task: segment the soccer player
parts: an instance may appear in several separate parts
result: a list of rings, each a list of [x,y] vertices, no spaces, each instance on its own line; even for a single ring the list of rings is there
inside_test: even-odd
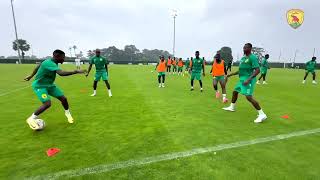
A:
[[[231,73],[232,65],[232,60],[230,60],[227,65],[227,72],[229,70]]]
[[[256,83],[256,77],[260,72],[259,64],[258,61],[257,57],[253,54],[251,53],[252,49],[252,44],[250,43],[246,43],[243,49],[244,51],[244,56],[241,58],[239,66],[239,71],[230,74],[226,77],[230,77],[238,74],[240,80],[237,84],[233,92],[232,101],[231,105],[229,107],[223,108],[224,110],[234,112],[235,110],[235,104],[238,98],[238,94],[240,93],[246,96],[246,98],[255,108],[258,112],[258,116],[254,122],[256,123],[260,123],[267,119],[266,115],[261,108],[259,104],[253,97],[253,93],[254,87]]]
[[[312,82],[313,84],[317,84],[316,80],[315,82],[316,76],[315,70],[316,66],[316,57],[312,57],[312,60],[307,62],[306,63],[306,71],[303,82],[301,83],[305,84],[306,79],[309,73],[312,73],[313,77],[313,81]]]
[[[269,54],[266,54],[264,58],[262,60],[260,69],[261,73],[261,75],[258,80],[257,83],[258,84],[260,84],[260,80],[263,79],[263,84],[267,84],[266,79],[266,77],[268,69],[270,69],[268,61],[269,57]]]
[[[156,68],[156,69],[158,73],[158,78],[159,88],[162,88],[160,87],[164,88],[165,86],[165,75],[167,64],[164,58],[164,56],[161,56],[161,58],[159,62],[157,63]]]
[[[190,60],[188,57],[184,64],[185,66],[185,70],[183,75],[184,77],[184,75],[189,73]],[[192,58],[191,57],[191,59],[192,59]]]
[[[224,60],[221,59],[220,53],[217,53],[214,58],[214,60],[211,71],[213,78],[213,85],[214,89],[216,92],[216,98],[220,98],[220,93],[217,86],[218,82],[219,82],[222,89],[223,99],[223,103],[227,103],[228,101],[226,93],[226,85],[225,76],[227,76],[227,72]]]
[[[42,103],[42,105],[26,120],[31,129],[36,129],[38,125],[33,121],[38,118],[39,115],[48,109],[51,105],[51,101],[50,96],[57,98],[61,103],[65,110],[65,115],[67,118],[69,123],[73,123],[74,121],[69,109],[69,105],[67,99],[64,95],[62,91],[54,84],[55,79],[57,74],[61,76],[69,76],[75,74],[85,73],[87,70],[64,71],[59,68],[58,63],[64,63],[65,53],[60,50],[55,50],[53,53],[53,57],[45,60],[34,69],[31,75],[27,76],[24,80],[28,81],[36,75],[35,79],[32,84],[33,91],[34,91],[38,98]]]
[[[178,75],[182,75],[183,68],[184,64],[183,63],[182,58],[179,58],[178,65]]]
[[[81,68],[81,62],[80,58],[77,57],[75,60],[76,68],[79,69]]]
[[[174,57],[172,61],[173,70],[173,74],[175,74],[177,71],[177,64],[176,57]]]
[[[172,60],[170,56],[168,57],[167,66],[167,71],[170,75],[171,71],[171,68]]]
[[[202,75],[205,76],[205,63],[203,59],[199,57],[200,55],[199,51],[196,51],[195,54],[196,57],[190,62],[190,70],[189,70],[191,73],[191,91],[195,90],[194,89],[194,79],[198,80],[200,85],[200,89],[201,93],[203,91],[201,73],[202,71]]]
[[[98,82],[102,77],[102,79],[105,83],[108,90],[109,97],[113,97],[112,96],[110,85],[108,81],[108,62],[106,58],[101,56],[101,51],[98,49],[95,50],[96,55],[90,59],[90,63],[86,77],[88,76],[92,68],[93,63],[94,64],[96,69],[95,77],[93,85],[94,92],[93,93],[91,96],[96,96],[96,91]]]

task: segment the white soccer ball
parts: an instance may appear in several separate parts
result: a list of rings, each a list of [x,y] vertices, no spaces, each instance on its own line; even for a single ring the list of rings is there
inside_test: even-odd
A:
[[[37,125],[38,126],[34,128],[34,130],[39,131],[44,129],[45,127],[45,121],[41,119],[36,119],[34,120]]]

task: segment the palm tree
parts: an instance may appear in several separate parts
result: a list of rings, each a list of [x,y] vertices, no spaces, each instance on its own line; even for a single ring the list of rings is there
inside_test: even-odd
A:
[[[24,59],[25,52],[29,51],[30,49],[30,44],[28,44],[26,40],[20,39],[17,40],[19,41],[13,41],[13,48],[16,52],[19,48],[22,52],[22,59]]]
[[[72,48],[74,49],[74,54],[76,58],[76,52],[77,46],[75,44]]]
[[[70,57],[72,57],[72,47],[69,47]]]

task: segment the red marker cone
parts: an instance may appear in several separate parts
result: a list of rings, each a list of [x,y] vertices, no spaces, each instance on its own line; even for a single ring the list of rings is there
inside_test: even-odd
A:
[[[47,156],[49,156],[50,157],[56,155],[59,151],[60,153],[60,149],[56,148],[51,148],[47,150]]]
[[[280,117],[284,119],[289,119],[289,116],[288,115],[284,115]]]

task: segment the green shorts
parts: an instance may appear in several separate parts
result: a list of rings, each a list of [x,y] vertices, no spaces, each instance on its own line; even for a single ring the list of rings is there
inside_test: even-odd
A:
[[[261,74],[266,75],[268,70],[266,69],[261,69],[260,72],[261,70]]]
[[[240,78],[240,80],[236,85],[235,89],[233,90],[238,92],[239,92],[239,93],[244,95],[247,96],[252,96],[253,94],[254,88],[256,83],[256,79],[251,80],[251,82],[246,86],[243,85],[243,82],[246,80],[241,80]]]
[[[182,71],[183,69],[183,67],[178,67],[178,71]]]
[[[225,77],[223,76],[214,76],[213,79],[217,79],[215,80],[223,82],[225,81]]]
[[[164,75],[165,77],[165,72],[158,72],[158,77],[161,76],[163,76]]]
[[[94,81],[100,81],[101,77],[103,81],[109,80],[108,79],[108,73],[105,71],[97,71],[95,75]]]
[[[43,103],[44,103],[50,100],[50,96],[52,96],[56,98],[58,98],[64,96],[63,92],[57,87],[55,86],[50,87],[44,88],[32,87],[39,100]]]
[[[201,80],[201,76],[202,78],[201,73],[193,72],[191,74],[191,80],[197,79],[195,80]]]
[[[315,73],[315,70],[314,69],[310,69],[308,70],[307,68],[306,73]]]

